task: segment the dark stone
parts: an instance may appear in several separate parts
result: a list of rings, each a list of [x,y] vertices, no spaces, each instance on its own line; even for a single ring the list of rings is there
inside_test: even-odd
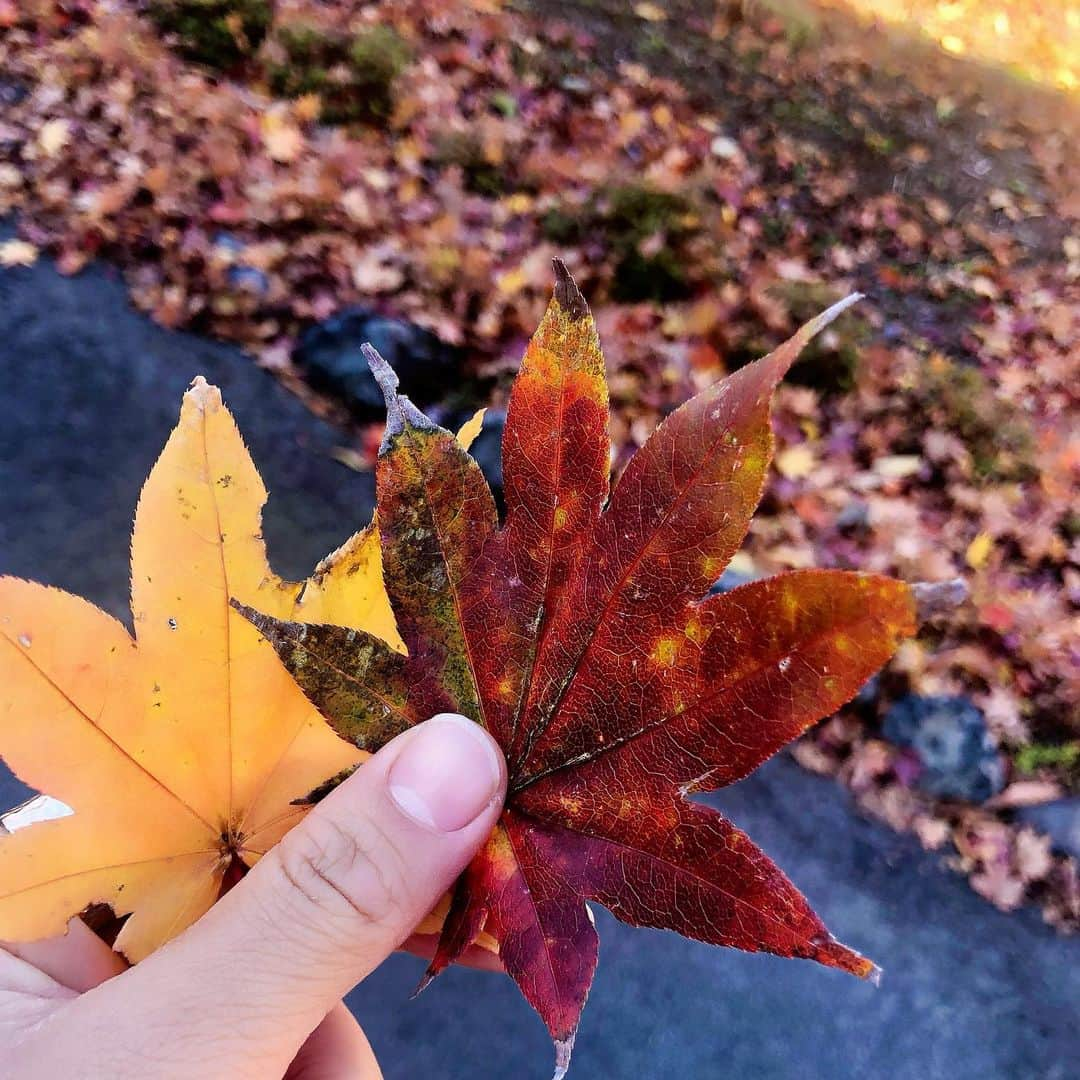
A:
[[[363,344],[370,343],[396,371],[402,392],[421,406],[440,400],[459,377],[463,357],[460,349],[446,344],[429,331],[402,320],[381,316],[365,308],[351,307],[304,331],[294,351],[293,359],[305,373],[312,386],[341,400],[359,420],[372,420],[382,416],[385,408],[382,395],[360,349]]]
[[[269,288],[269,279],[263,271],[257,268],[242,264],[230,266],[227,275],[227,279],[230,286],[235,289],[252,293],[259,296],[265,296]]]
[[[869,507],[865,502],[854,500],[845,505],[836,516],[836,527],[841,530],[848,531],[860,531],[869,527]]]
[[[213,239],[213,246],[224,250],[234,255],[239,255],[245,250],[246,244],[237,237],[230,233],[226,232],[218,232]]]
[[[898,746],[911,749],[917,756],[923,768],[916,784],[927,792],[942,797],[981,802],[1001,791],[1005,783],[1005,765],[988,730],[981,710],[965,697],[907,695],[891,706],[885,717],[883,732],[886,739]]]
[[[269,289],[269,279],[263,271],[244,263],[242,257],[247,245],[229,232],[222,232],[215,235],[213,242],[214,246],[227,252],[234,257],[227,271],[227,281],[232,288],[252,293],[259,296],[265,296]]]
[[[1058,850],[1080,860],[1080,797],[1071,797],[1040,805],[1020,808],[1016,814],[1018,820],[1049,836],[1053,845]]]
[[[21,81],[7,77],[0,77],[0,107],[9,108],[21,103],[29,94],[29,87]]]

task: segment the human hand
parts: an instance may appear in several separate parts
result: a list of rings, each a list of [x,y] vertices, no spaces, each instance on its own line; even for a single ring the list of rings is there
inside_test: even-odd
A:
[[[452,883],[495,826],[506,788],[505,760],[494,742],[478,724],[445,713],[395,738],[319,804],[226,895],[187,931],[132,969],[76,918],[65,937],[0,949],[0,1074],[11,1080],[93,1077],[183,1080],[190,1077],[378,1080],[381,1074],[367,1039],[340,999],[399,946]]]

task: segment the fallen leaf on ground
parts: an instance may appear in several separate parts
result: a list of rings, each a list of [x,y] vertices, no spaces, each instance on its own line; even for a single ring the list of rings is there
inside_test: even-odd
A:
[[[916,455],[890,455],[879,459],[874,464],[874,470],[878,475],[888,479],[900,479],[912,476],[918,473],[922,466],[922,460]]]
[[[634,5],[634,11],[642,20],[650,22],[661,22],[667,20],[668,14],[662,6],[644,0]]]
[[[299,128],[290,118],[279,111],[268,111],[261,117],[261,129],[263,141],[270,158],[279,163],[290,163],[295,161],[303,150],[304,144],[303,136]]]
[[[33,265],[37,260],[39,252],[36,246],[28,242],[18,239],[11,239],[0,244],[0,266],[7,267],[28,267]]]
[[[789,479],[801,479],[810,476],[816,466],[816,459],[813,449],[806,444],[799,444],[788,448],[777,455],[775,464],[779,473]]]
[[[980,532],[971,542],[965,551],[965,560],[970,568],[977,570],[984,566],[994,547],[993,537],[987,532]]]
[[[38,134],[38,144],[46,156],[50,157],[54,156],[67,145],[70,137],[70,125],[67,120],[58,118],[47,121],[41,127]]]

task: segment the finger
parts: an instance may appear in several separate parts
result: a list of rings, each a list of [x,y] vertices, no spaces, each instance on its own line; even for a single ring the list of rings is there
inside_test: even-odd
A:
[[[75,1002],[68,1023],[92,1023],[103,1008],[116,1022],[115,1044],[151,1054],[170,1078],[207,1075],[205,1047],[214,1047],[213,1073],[234,1076],[282,1075],[303,1042],[347,991],[399,946],[452,883],[495,826],[505,789],[505,762],[495,743],[477,723],[446,713],[397,737],[319,804],[192,928],[119,979],[108,982]]]
[[[382,1074],[370,1044],[358,1023],[343,1003],[339,1003],[324,1019],[308,1038],[287,1071],[285,1080],[382,1080]]]
[[[0,949],[0,1028],[10,1027],[9,1010],[14,999],[58,1000],[67,1001],[77,996],[76,992],[64,986],[24,959],[4,949]]]
[[[80,918],[73,918],[68,925],[68,931],[65,935],[26,943],[3,943],[4,950],[28,962],[63,986],[83,993],[128,968],[123,958],[102,941]]]
[[[77,917],[70,921],[67,935],[29,943],[0,943],[0,1047],[13,1047],[30,1032],[45,1032],[52,1016],[85,989],[98,984],[125,966],[120,957],[111,958],[113,952]],[[5,1076],[12,1075],[0,1062],[0,1071]]]

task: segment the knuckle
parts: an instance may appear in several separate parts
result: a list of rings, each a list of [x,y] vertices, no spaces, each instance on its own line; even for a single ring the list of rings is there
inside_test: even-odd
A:
[[[323,915],[349,924],[352,929],[389,922],[394,909],[394,883],[371,843],[364,843],[362,830],[352,831],[327,818],[312,815],[304,825],[290,834],[278,847],[278,868],[292,902],[304,908],[316,908]]]

